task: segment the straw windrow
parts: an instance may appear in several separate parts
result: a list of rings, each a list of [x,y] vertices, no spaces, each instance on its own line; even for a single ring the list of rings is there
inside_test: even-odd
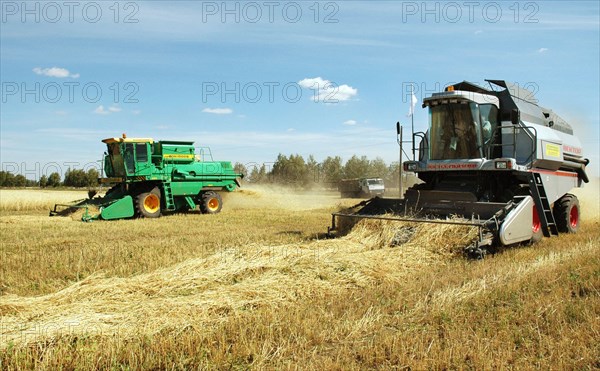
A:
[[[106,278],[101,275],[94,275],[58,292],[38,297],[5,296],[0,311],[2,318],[2,348],[10,343],[14,344],[53,339],[65,335],[97,335],[130,337],[141,332],[151,334],[179,329],[191,325],[209,331],[211,326],[238,312],[265,306],[284,306],[319,293],[334,293],[345,289],[366,287],[371,284],[386,281],[399,282],[422,267],[440,262],[452,255],[475,234],[461,226],[400,224],[388,221],[359,221],[350,234],[339,239],[273,246],[250,245],[230,248],[202,259],[192,259],[169,268],[127,278]],[[397,234],[408,229],[412,231],[410,239],[399,246],[395,241]]]

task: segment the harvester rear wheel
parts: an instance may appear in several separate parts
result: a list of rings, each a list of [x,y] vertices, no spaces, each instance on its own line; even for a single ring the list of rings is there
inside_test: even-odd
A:
[[[220,212],[222,208],[222,200],[221,196],[217,193],[212,191],[208,191],[201,195],[200,210],[204,213],[211,214],[215,214]]]
[[[141,217],[156,218],[160,216],[161,212],[161,206],[160,191],[157,187],[148,192],[144,192],[139,194],[136,198],[136,204],[138,212]]]
[[[554,203],[553,211],[555,218],[558,231],[562,233],[575,233],[578,231],[580,224],[580,207],[579,202],[576,196],[571,194],[566,194]]]

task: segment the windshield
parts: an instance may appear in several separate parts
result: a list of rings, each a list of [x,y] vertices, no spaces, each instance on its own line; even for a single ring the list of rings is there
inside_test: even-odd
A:
[[[120,152],[119,143],[112,143],[108,145],[108,153],[110,160],[110,168],[107,166],[105,166],[106,175],[110,176],[115,176],[120,177],[125,176],[124,162],[122,156]]]
[[[485,153],[490,153],[491,147],[496,141],[496,136],[498,124],[497,120],[498,116],[498,109],[494,105],[490,104],[483,104],[479,106],[481,119],[482,135]]]
[[[464,159],[482,158],[481,146],[480,119],[478,104],[474,103],[463,104],[459,103],[450,103],[430,107],[429,115],[430,135],[430,160]]]
[[[132,143],[126,143],[124,149],[124,154],[123,154],[125,162],[125,166],[128,174],[131,175],[135,174],[135,167],[134,148],[134,144]]]
[[[367,181],[369,185],[382,185],[384,184],[382,179],[370,179]]]

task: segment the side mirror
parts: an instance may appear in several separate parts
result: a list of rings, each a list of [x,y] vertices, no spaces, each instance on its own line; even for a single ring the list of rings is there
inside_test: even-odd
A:
[[[513,125],[517,125],[520,121],[520,114],[518,109],[513,109],[511,112],[511,122]]]

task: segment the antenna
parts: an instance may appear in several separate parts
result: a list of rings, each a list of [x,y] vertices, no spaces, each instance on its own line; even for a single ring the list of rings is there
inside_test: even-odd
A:
[[[398,182],[399,190],[399,198],[402,198],[402,190],[403,186],[402,181],[402,175],[403,170],[402,161],[403,146],[402,133],[402,125],[401,127],[399,120],[396,124],[397,134],[397,141],[399,145],[399,165],[398,163],[399,171],[399,184]]]

